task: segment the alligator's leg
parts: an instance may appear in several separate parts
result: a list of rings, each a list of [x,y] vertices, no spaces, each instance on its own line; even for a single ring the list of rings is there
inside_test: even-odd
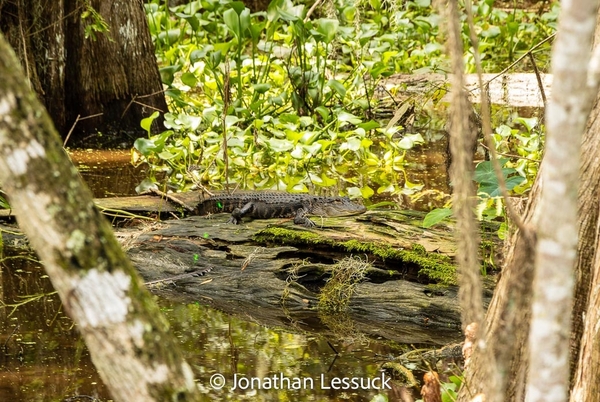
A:
[[[294,223],[296,224],[303,225],[306,227],[314,227],[317,225],[307,217],[307,210],[303,208],[299,208],[296,212],[296,215],[294,219]]]
[[[239,224],[241,222],[243,215],[244,217],[247,213],[251,212],[254,207],[254,206],[252,202],[248,202],[240,209],[241,208],[236,208],[232,211],[231,216],[227,223]]]

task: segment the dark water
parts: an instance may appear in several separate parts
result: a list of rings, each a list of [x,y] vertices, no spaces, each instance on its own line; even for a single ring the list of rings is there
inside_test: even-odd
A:
[[[405,391],[400,381],[389,383],[393,389],[380,392],[381,380],[390,377],[380,370],[381,363],[389,357],[409,350],[411,346],[378,341],[365,343],[328,339],[308,333],[294,333],[278,328],[268,328],[240,317],[229,316],[200,304],[182,304],[162,299],[157,299],[183,349],[185,355],[207,400],[316,401],[347,401],[394,400],[399,400],[400,393],[418,395],[418,390]],[[4,307],[0,309],[0,401],[110,401],[109,392],[95,370],[88,352],[73,323],[65,314],[48,278],[41,267],[28,255],[9,255],[10,249],[5,249],[4,259],[0,267],[0,301]],[[93,190],[95,197],[132,195],[144,172],[129,165],[129,153],[121,151],[79,151],[71,156],[78,165],[83,176]],[[426,157],[415,156],[413,163],[415,168],[410,180],[418,181],[420,172],[441,164],[435,154]],[[227,384],[221,389],[211,388],[210,379],[222,374]],[[254,389],[247,383],[251,378],[262,379],[261,386],[282,389]],[[356,379],[351,388],[361,380],[368,389],[346,389],[352,378]],[[238,389],[233,389],[234,375],[238,378]]]
[[[373,390],[334,390],[330,382],[336,378],[355,377],[365,380],[387,376],[380,369],[380,364],[388,355],[401,353],[400,346],[378,343],[344,343],[335,339],[326,339],[308,334],[297,334],[274,328],[269,328],[228,315],[198,304],[179,304],[160,299],[158,303],[171,324],[172,332],[179,341],[207,400],[302,400],[306,401],[369,400],[380,392]],[[88,352],[73,323],[65,314],[60,301],[42,267],[24,256],[10,256],[2,263],[1,299],[5,306],[0,311],[0,346],[0,401],[37,401],[92,400],[87,397],[109,400],[110,396],[94,368]],[[244,386],[244,379],[276,376],[280,383],[292,388],[296,377],[307,383],[307,389],[273,390],[233,389],[232,381],[234,374],[243,379],[237,382]],[[223,375],[227,382],[221,391],[210,387],[210,378],[217,373]],[[337,357],[328,342],[340,353]],[[394,391],[385,391],[384,396]]]
[[[82,176],[94,194],[95,198],[135,195],[135,187],[142,181],[145,176],[145,167],[142,165],[135,167],[130,163],[131,159],[131,155],[130,151],[118,150],[74,150],[69,152],[70,157],[78,168]]]

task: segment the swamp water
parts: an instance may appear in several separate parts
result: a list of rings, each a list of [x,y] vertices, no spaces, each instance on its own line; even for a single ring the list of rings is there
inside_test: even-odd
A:
[[[312,401],[350,401],[391,400],[400,400],[401,396],[418,395],[418,390],[407,390],[396,383],[389,382],[389,375],[381,370],[381,362],[410,350],[411,346],[373,340],[367,343],[330,339],[308,333],[293,333],[277,328],[268,328],[242,318],[227,315],[198,303],[184,304],[158,298],[158,302],[170,323],[173,334],[178,338],[186,357],[207,400]],[[12,254],[7,243],[0,273],[0,300],[5,306],[0,312],[0,401],[109,401],[110,396],[92,363],[86,347],[73,323],[66,315],[43,269],[31,256]],[[96,197],[132,195],[144,172],[129,166],[129,152],[91,152],[81,151],[72,155]],[[219,389],[221,374],[227,383]],[[257,390],[258,381],[253,379],[262,379]],[[315,312],[315,322],[319,322]]]

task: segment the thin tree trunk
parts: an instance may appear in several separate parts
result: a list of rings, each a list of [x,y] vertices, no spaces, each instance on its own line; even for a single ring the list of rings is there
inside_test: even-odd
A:
[[[582,179],[579,194],[579,215],[580,221],[578,259],[576,282],[576,297],[573,314],[573,329],[571,337],[571,345],[573,376],[573,384],[570,400],[574,402],[595,402],[600,394],[600,380],[597,368],[600,363],[599,328],[597,324],[600,320],[600,254],[597,249],[600,242],[600,219],[598,198],[600,193],[600,160],[597,156],[600,152],[600,96],[598,96],[591,114],[583,141],[582,147],[584,151],[581,170]],[[600,33],[600,18],[596,26],[595,51],[597,55],[600,50],[600,42],[597,37]]]
[[[456,219],[457,256],[459,284],[459,297],[462,314],[462,326],[464,331],[468,326],[474,337],[480,336],[484,317],[482,287],[480,273],[478,225],[474,213],[476,193],[473,183],[473,150],[476,146],[478,129],[470,123],[470,116],[474,112],[465,92],[463,50],[458,7],[458,3],[449,0],[444,7],[437,6],[445,14],[447,25],[447,46],[451,61],[453,74],[451,78],[451,103],[450,148],[452,160],[450,172],[450,178],[453,184],[453,213]],[[483,392],[492,400],[491,395],[498,395],[498,380],[493,371],[489,370],[485,376],[489,379]],[[488,353],[487,359],[493,359],[492,355]],[[467,361],[471,356],[464,356]],[[484,370],[491,366],[484,366]]]
[[[553,90],[546,112],[545,168],[540,174],[545,186],[541,194],[539,219],[537,223],[537,234],[536,265],[533,286],[532,318],[529,337],[530,359],[526,401],[563,401],[567,399],[569,387],[569,342],[571,326],[574,282],[574,272],[578,239],[577,210],[577,195],[582,137],[591,107],[593,96],[598,90],[597,83],[592,87],[588,86],[588,73],[592,40],[596,23],[598,1],[575,0],[562,4],[557,37],[552,54]]]
[[[90,351],[94,363],[116,401],[190,401],[199,399],[190,366],[184,361],[164,319],[113,235],[110,225],[95,207],[91,195],[65,153],[48,115],[29,89],[14,52],[0,33],[0,114],[0,182],[10,197],[11,204],[21,227],[44,263],[47,272],[67,311],[77,324]]]
[[[583,137],[582,146],[583,151],[580,175],[580,185],[578,197],[579,203],[579,236],[576,271],[575,298],[573,307],[571,341],[571,369],[573,376],[578,377],[585,368],[580,364],[584,361],[580,355],[580,348],[583,343],[589,342],[589,334],[587,340],[582,340],[584,332],[585,318],[589,311],[598,308],[589,298],[598,279],[593,276],[598,269],[597,255],[600,236],[598,221],[600,217],[600,206],[598,202],[600,195],[600,160],[597,156],[600,152],[600,96],[597,96]],[[595,37],[595,53],[600,50],[600,12],[597,19]],[[578,361],[581,361],[578,368]]]
[[[507,255],[503,271],[487,314],[488,330],[486,345],[492,349],[497,359],[496,371],[503,373],[502,388],[506,390],[504,400],[509,401],[525,399],[529,361],[528,343],[526,341],[529,327],[531,285],[533,274],[533,242],[526,240],[534,237],[525,237],[518,229],[510,241],[512,245]],[[487,381],[482,368],[487,362],[484,354],[477,351],[465,373],[465,385],[461,390],[459,400],[468,400],[472,396],[480,392],[483,384]],[[537,196],[547,184],[543,179],[548,162],[545,158],[530,195],[530,201],[524,219],[525,227],[531,227],[534,222],[539,222],[543,209]],[[590,15],[596,15],[589,8],[582,12],[580,6],[579,11],[579,21],[570,27],[581,27],[581,18]],[[563,377],[558,380],[561,384],[562,397],[565,398],[565,383],[569,377],[564,371],[565,360],[563,356]],[[584,182],[586,186],[580,194],[592,192],[594,187],[586,187],[593,180],[591,173]],[[585,81],[588,72],[571,73],[567,78],[580,77]],[[583,222],[580,228],[589,234],[593,223]],[[564,97],[564,92],[553,87],[553,93]],[[584,96],[579,102],[591,104],[591,99]],[[589,159],[585,159],[584,167],[593,163],[591,154]],[[583,126],[581,114],[577,124],[580,131]],[[550,217],[554,218],[559,214],[563,214],[562,209]],[[594,148],[585,147],[585,151],[593,152]],[[554,301],[544,307],[557,306]],[[540,372],[542,368],[532,368],[531,371]],[[572,130],[570,126],[558,135]],[[589,210],[583,208],[583,200],[579,211]],[[590,256],[583,258],[580,254],[580,263]],[[562,165],[557,168],[562,176]],[[554,376],[549,380],[554,382],[558,379]],[[567,63],[573,66],[573,58]],[[594,172],[591,168],[582,171]],[[587,69],[587,63],[580,64]],[[541,381],[537,377],[531,381]],[[573,144],[579,148],[578,141]],[[571,203],[574,192],[571,191]],[[574,96],[581,96],[585,91]],[[566,344],[561,347],[566,351]],[[575,255],[571,251],[571,259]]]

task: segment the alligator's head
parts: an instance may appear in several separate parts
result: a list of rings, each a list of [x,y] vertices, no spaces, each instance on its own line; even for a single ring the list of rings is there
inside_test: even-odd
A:
[[[318,216],[330,216],[330,217],[355,215],[364,213],[366,209],[362,204],[352,201],[347,197],[328,197],[324,198],[320,197],[316,197],[311,203],[311,207],[310,214]]]

